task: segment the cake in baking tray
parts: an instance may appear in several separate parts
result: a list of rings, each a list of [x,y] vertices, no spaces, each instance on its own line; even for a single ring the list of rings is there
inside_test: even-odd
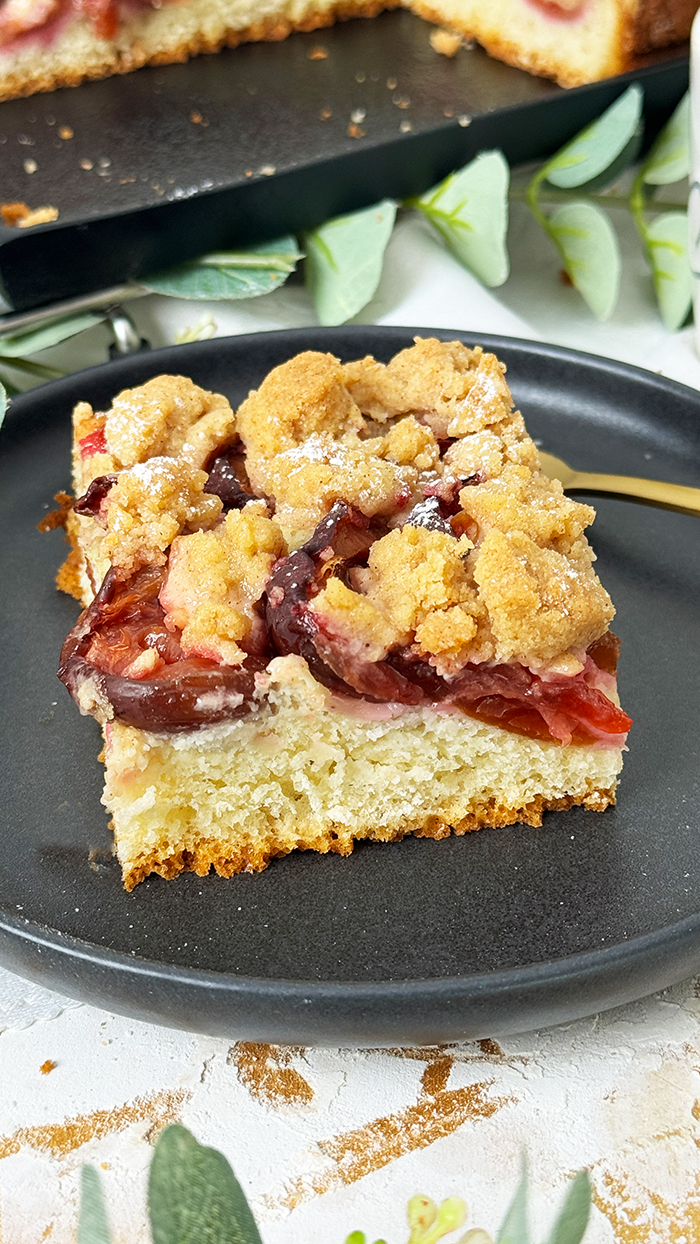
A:
[[[80,596],[86,608],[63,646],[60,675],[82,712],[97,717],[104,729],[105,795],[127,889],[153,871],[169,879],[185,869],[229,876],[300,848],[349,854],[356,839],[395,840],[411,833],[432,838],[518,822],[540,825],[544,811],[579,805],[598,811],[613,803],[630,718],[619,708],[615,674],[619,642],[609,629],[614,609],[593,568],[594,556],[584,533],[595,514],[545,477],[496,356],[457,342],[418,339],[384,366],[370,357],[344,364],[331,355],[307,351],[274,370],[234,413],[226,399],[178,376],[160,376],[118,395],[105,415],[82,403],[74,409],[75,501],[67,519],[73,550],[59,582]]]
[[[535,73],[553,77],[566,86],[597,80],[631,68],[640,54],[687,39],[699,0],[268,0],[264,5],[255,0],[0,0],[0,100],[130,71],[146,64],[167,64],[246,41],[279,40],[295,30],[312,30],[345,18],[371,15],[400,4],[468,40],[476,39],[494,56]]]

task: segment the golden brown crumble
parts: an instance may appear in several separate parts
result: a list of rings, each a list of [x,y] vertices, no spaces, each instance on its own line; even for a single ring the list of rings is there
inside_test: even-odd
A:
[[[329,355],[308,351],[273,369],[258,389],[252,392],[238,410],[238,427],[247,452],[247,469],[252,481],[259,466],[263,467],[276,455],[299,446],[314,434],[323,434],[335,439],[348,432],[361,430],[363,426],[361,413],[343,382],[343,370],[338,360]]]
[[[212,525],[221,513],[222,504],[219,498],[204,492],[207,476],[205,472],[194,468],[186,460],[155,456],[148,461],[123,471],[108,495],[106,506],[106,534],[104,538],[104,550],[112,563],[128,575],[146,564],[164,565],[166,561],[165,553],[180,531]]]
[[[474,595],[463,559],[472,546],[469,540],[407,524],[375,542],[370,551],[367,571],[362,573],[361,586],[370,598],[402,632],[410,632],[423,622],[431,611],[467,601]]]
[[[434,28],[430,33],[429,39],[432,47],[435,52],[448,58],[454,57],[462,45],[463,39],[460,34],[440,28]]]
[[[401,467],[384,460],[375,453],[375,441],[363,442],[351,434],[337,441],[327,434],[313,433],[304,442],[273,457],[249,471],[253,485],[275,499],[277,518],[292,545],[296,546],[308,538],[336,500],[343,499],[369,516],[380,515],[391,516],[410,496],[418,475],[414,467]]]
[[[181,457],[193,467],[202,467],[215,448],[226,446],[233,441],[235,433],[235,416],[225,396],[205,391],[185,377],[164,375],[156,377],[139,387],[121,392],[106,415],[105,432],[109,451],[122,467],[130,467],[154,457]]]
[[[41,224],[50,223],[58,219],[59,213],[58,209],[48,205],[32,209],[25,202],[18,201],[0,204],[0,214],[5,224],[13,227],[26,228]]]
[[[181,645],[186,655],[205,656],[229,665],[240,664],[246,655],[236,642],[249,634],[255,618],[253,606],[263,593],[273,563],[288,552],[278,525],[267,517],[264,502],[249,503],[242,511],[232,510],[215,529],[179,536],[174,540],[170,551],[166,581],[159,597],[166,611],[166,624],[182,630]]]
[[[367,566],[353,568],[345,581],[331,577],[310,605],[320,624],[364,660],[378,661],[393,647],[409,645],[444,674],[454,673],[468,661],[513,661],[575,673],[584,649],[607,629],[614,610],[592,567],[593,555],[584,533],[595,511],[570,499],[540,472],[537,450],[512,402],[504,367],[494,355],[453,342],[419,339],[385,365],[369,357],[344,364],[333,356],[309,351],[274,369],[234,414],[224,396],[208,393],[182,377],[161,376],[119,395],[105,418],[82,403],[75,411],[76,440],[105,429],[108,451],[85,459],[83,482],[112,470],[119,475],[96,520],[82,519],[86,540],[92,523],[105,554],[126,573],[149,561],[169,566],[162,600],[172,626],[182,630],[184,650],[235,665],[256,618],[255,609],[276,559],[303,543],[339,498],[385,526],[370,549]],[[262,500],[221,518],[221,501],[205,492],[207,464],[238,437],[243,441],[246,468],[253,492],[275,505],[272,520]],[[410,517],[413,506],[434,495],[458,497],[459,512],[441,529],[431,529]]]
[[[338,578],[330,578],[325,587],[311,603],[311,611],[322,618],[335,637],[342,639],[352,653],[368,661],[382,660],[392,646],[407,642],[408,635],[399,630],[369,598],[350,589]]]
[[[480,596],[487,610],[498,659],[545,663],[571,650],[583,650],[605,631],[614,614],[612,603],[592,568],[592,552],[583,540],[567,555],[550,548],[543,548],[520,529],[507,534],[494,529],[485,538],[475,556],[473,572]]]
[[[561,484],[557,481],[551,481],[541,473],[534,473],[526,467],[509,464],[503,467],[499,476],[474,486],[464,488],[460,493],[460,502],[471,518],[476,521],[483,536],[493,529],[507,533],[517,531],[523,532],[542,547],[550,545],[564,551],[574,549],[584,530],[594,520],[595,512],[592,508],[565,497]]]
[[[379,457],[390,460],[398,465],[413,465],[419,472],[434,470],[439,460],[439,446],[430,428],[419,423],[412,414],[396,422],[385,435],[369,442],[370,447],[374,448]]]

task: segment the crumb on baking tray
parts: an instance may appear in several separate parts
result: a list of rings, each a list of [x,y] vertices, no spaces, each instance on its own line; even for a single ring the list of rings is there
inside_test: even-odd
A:
[[[454,57],[462,45],[462,37],[457,33],[440,28],[434,28],[430,33],[429,37],[431,46],[436,53],[450,58]]]
[[[0,213],[5,224],[15,227],[26,228],[36,225],[49,223],[58,219],[59,211],[56,207],[48,205],[32,209],[26,203],[19,201],[0,204]]]

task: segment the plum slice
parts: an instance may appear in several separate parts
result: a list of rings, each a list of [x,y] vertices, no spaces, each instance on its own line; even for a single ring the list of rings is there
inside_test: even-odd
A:
[[[229,720],[248,713],[255,686],[255,672],[263,668],[265,663],[249,656],[241,667],[229,667],[199,658],[184,658],[176,637],[164,625],[164,612],[157,598],[165,574],[162,568],[146,567],[127,581],[120,579],[113,568],[109,570],[93,603],[83,612],[63,645],[58,675],[80,707],[88,685],[91,705],[100,700],[109,702],[118,721],[140,729],[173,733]],[[155,669],[144,678],[125,673],[139,656],[150,649],[154,654]]]

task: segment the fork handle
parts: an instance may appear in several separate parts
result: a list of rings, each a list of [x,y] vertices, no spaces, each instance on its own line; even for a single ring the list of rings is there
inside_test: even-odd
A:
[[[571,481],[566,487],[566,492],[602,493],[620,497],[631,497],[649,504],[690,514],[700,515],[700,489],[665,482],[634,477],[576,472]]]

